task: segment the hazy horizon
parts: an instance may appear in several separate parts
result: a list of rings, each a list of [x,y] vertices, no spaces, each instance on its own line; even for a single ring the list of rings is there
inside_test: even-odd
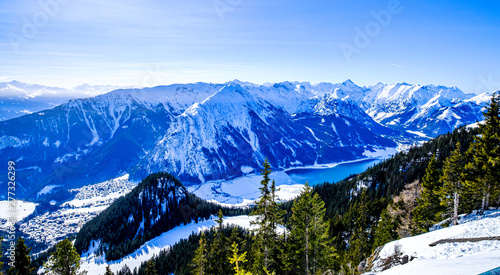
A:
[[[44,0],[40,1],[2,1],[4,8],[0,13],[0,52],[3,61],[0,67],[0,82],[7,82],[12,80],[49,86],[71,88],[85,83],[90,85],[145,86],[201,82],[223,83],[237,79],[259,84],[292,81],[316,83],[323,82],[339,83],[349,79],[360,86],[405,82],[417,85],[434,85],[455,86],[467,93],[493,92],[500,89],[500,70],[497,64],[500,54],[496,47],[500,41],[500,4],[496,1],[427,1],[393,0],[372,2],[356,1],[318,1],[313,4],[300,1],[226,0],[201,1],[197,0],[181,2],[150,0],[139,3],[132,1],[99,1]]]

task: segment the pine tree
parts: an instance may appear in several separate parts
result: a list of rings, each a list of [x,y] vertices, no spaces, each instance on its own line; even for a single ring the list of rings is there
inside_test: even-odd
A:
[[[269,186],[270,180],[269,176],[271,172],[270,165],[266,157],[266,159],[263,164],[264,169],[260,172],[263,176],[260,189],[261,196],[256,203],[256,209],[249,214],[255,216],[255,220],[250,222],[253,225],[257,225],[257,229],[255,230],[253,251],[252,252],[254,263],[253,269],[254,273],[264,273],[264,270],[269,270],[275,263],[275,256],[274,252],[276,248],[276,241],[277,237],[275,229],[276,224],[276,220],[272,220],[277,216],[273,211],[273,197],[275,197],[274,192]]]
[[[427,232],[432,225],[439,220],[440,213],[444,211],[443,207],[440,203],[440,198],[439,191],[441,186],[440,181],[440,175],[441,175],[435,155],[433,155],[425,171],[425,175],[422,179],[422,189],[420,197],[417,200],[418,206],[413,210],[414,221],[419,229],[425,232]]]
[[[227,274],[231,270],[226,261],[229,252],[228,250],[227,239],[223,231],[223,214],[221,209],[218,213],[218,218],[215,220],[217,224],[217,230],[215,234],[214,239],[210,245],[209,263],[207,269],[208,273],[212,274],[216,274],[218,273],[223,274]]]
[[[238,228],[239,227],[234,226],[232,229],[229,239],[228,243],[230,244],[235,243],[239,245],[239,251],[242,252],[249,249],[247,246],[247,240],[243,240],[240,236],[240,232]],[[228,256],[231,257],[233,252],[230,249],[228,255]]]
[[[201,235],[199,242],[199,246],[197,250],[195,251],[195,255],[192,261],[191,266],[193,268],[191,273],[194,275],[202,275],[206,274],[207,262],[207,242],[206,237],[204,232],[202,232]]]
[[[149,260],[146,264],[145,275],[157,275],[157,271],[155,266],[155,262],[153,260]]]
[[[323,202],[317,193],[313,193],[313,189],[306,183],[299,198],[293,203],[292,210],[292,215],[289,222],[291,229],[289,239],[287,243],[287,269],[293,273],[312,274],[325,272],[332,264],[335,253],[334,249],[330,246],[328,234],[329,228],[329,223],[324,220],[325,210]]]
[[[229,239],[229,243],[234,243],[236,242],[238,244],[243,243],[242,245],[243,247],[246,242],[247,241],[242,241],[240,237],[239,236],[239,231],[237,227],[235,226],[234,226],[231,231],[231,234]]]
[[[269,217],[271,228],[275,233],[278,225],[283,223],[283,217],[286,213],[286,210],[282,210],[277,202],[278,198],[276,194],[277,190],[278,192],[280,190],[276,188],[275,180],[273,180],[271,185],[271,189],[270,191],[271,193],[269,211]]]
[[[232,256],[228,258],[230,263],[235,265],[234,267],[235,275],[251,275],[251,273],[244,270],[242,266],[245,262],[247,262],[246,256],[247,252],[243,252],[242,254],[239,254],[238,245],[235,241],[231,246]]]
[[[9,274],[24,275],[31,275],[36,268],[31,266],[31,258],[29,255],[31,248],[28,248],[25,244],[25,240],[20,236],[17,240],[15,248],[15,257],[14,266],[9,269]]]
[[[500,171],[498,161],[500,158],[500,117],[500,93],[495,93],[492,97],[491,101],[484,114],[485,120],[483,124],[479,124],[479,134],[469,148],[467,154],[472,160],[466,166],[466,186],[477,191],[482,195],[482,204],[481,208],[483,211],[489,208],[490,200],[490,196],[495,193],[500,189]]]
[[[376,248],[385,244],[398,238],[397,230],[398,224],[397,220],[390,215],[387,209],[383,209],[380,219],[375,229],[374,238],[374,243],[373,248]]]
[[[369,214],[370,202],[369,197],[365,189],[361,194],[361,195],[351,208],[349,215],[353,215],[352,219],[354,219],[352,227],[352,231],[353,233],[349,240],[349,247],[347,255],[347,260],[351,263],[356,265],[362,261],[366,256],[370,254],[372,245],[371,246],[370,231],[370,218]]]
[[[277,233],[278,225],[284,225],[284,216],[287,210],[281,209],[280,204],[277,203],[278,198],[276,192],[280,190],[276,188],[275,180],[272,180],[271,189],[271,197],[269,210],[269,214],[270,228],[272,235],[272,245],[271,249],[272,263],[270,266],[270,269],[277,269],[281,268],[284,264],[283,259],[284,249],[284,241],[286,238],[286,231],[284,234],[284,238],[280,238]]]
[[[440,178],[440,181],[443,185],[440,191],[441,195],[441,204],[445,206],[453,205],[453,212],[452,216],[453,224],[456,225],[458,224],[458,213],[460,200],[460,196],[463,191],[463,187],[462,180],[463,182],[462,174],[464,170],[464,159],[461,152],[461,145],[458,141],[455,150],[451,154],[445,161],[443,169],[443,173]]]
[[[111,270],[109,265],[107,266],[106,267],[106,271],[104,275],[114,275],[114,274]]]
[[[79,271],[80,267],[80,256],[72,244],[67,238],[56,245],[56,250],[51,256],[48,261],[44,264],[45,274],[66,275],[81,275],[88,273],[85,271]]]

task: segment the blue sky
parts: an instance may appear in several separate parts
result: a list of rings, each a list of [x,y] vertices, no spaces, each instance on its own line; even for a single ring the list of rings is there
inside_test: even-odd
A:
[[[0,82],[14,80],[56,86],[70,87],[85,83],[143,86],[204,81],[220,83],[236,79],[258,83],[283,81],[338,82],[350,79],[359,85],[371,85],[378,82],[391,83],[400,82],[456,86],[467,92],[491,91],[500,89],[500,3],[496,1],[432,1],[390,0],[386,1],[332,0],[297,1],[293,0],[145,0],[141,1],[123,0],[64,0],[14,1],[0,0]]]

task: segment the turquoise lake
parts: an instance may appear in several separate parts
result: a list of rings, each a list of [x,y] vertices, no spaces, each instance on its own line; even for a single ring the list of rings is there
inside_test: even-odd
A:
[[[342,163],[337,165],[333,167],[321,168],[300,168],[292,169],[285,171],[291,178],[299,183],[303,184],[307,181],[310,185],[314,185],[325,182],[336,182],[345,178],[353,174],[360,173],[364,171],[368,168],[382,161],[381,159],[368,159],[349,163]]]

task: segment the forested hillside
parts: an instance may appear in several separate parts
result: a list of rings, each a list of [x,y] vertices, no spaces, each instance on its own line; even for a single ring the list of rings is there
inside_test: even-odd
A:
[[[137,249],[145,242],[178,225],[202,219],[207,219],[221,209],[220,205],[207,202],[187,192],[182,183],[170,174],[166,173],[157,173],[148,176],[135,188],[128,194],[115,202],[98,216],[83,226],[76,238],[75,245],[79,253],[86,251],[92,243],[98,252],[106,253],[106,260],[112,260],[119,259]],[[244,214],[249,210],[228,208],[223,208],[225,215]]]

